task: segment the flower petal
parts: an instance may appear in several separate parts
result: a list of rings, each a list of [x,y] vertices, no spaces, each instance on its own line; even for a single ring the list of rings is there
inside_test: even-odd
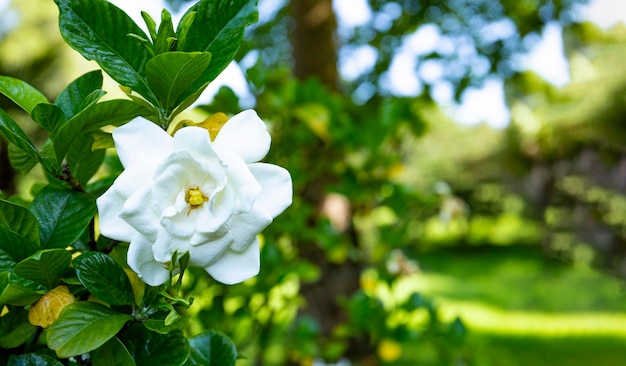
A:
[[[291,176],[287,170],[281,167],[275,165],[263,163],[254,163],[248,165],[252,173],[261,185],[263,190],[255,202],[255,207],[262,210],[273,217],[277,216],[284,211],[287,207],[291,205],[293,193],[292,182]]]
[[[161,230],[157,235],[157,239],[152,248],[155,260],[162,263],[170,261],[173,253],[178,250],[179,255],[188,251],[190,252],[190,265],[200,267],[204,267],[220,259],[220,258],[232,240],[232,236],[227,232],[222,237],[216,238],[196,246],[192,246],[187,238],[182,238],[171,235],[165,230]]]
[[[216,195],[211,197],[210,200],[197,209],[196,208],[197,214],[195,217],[194,228],[196,233],[212,237],[212,234],[220,232],[229,221],[233,214],[233,209],[235,198],[233,193],[230,187],[226,187]],[[191,245],[197,245],[193,240]]]
[[[219,156],[213,148],[213,143],[211,142],[209,132],[205,129],[200,127],[190,126],[178,130],[174,136],[174,140],[173,147],[174,151],[186,151],[191,155],[193,159],[197,161],[209,162],[213,165],[208,169],[218,171],[223,170],[222,164]]]
[[[172,235],[165,229],[162,229],[158,232],[156,241],[152,244],[152,251],[154,255],[154,259],[158,262],[165,263],[170,261],[173,253],[176,251],[180,254],[187,252],[190,246],[189,242],[184,238],[177,237]]]
[[[112,133],[118,155],[122,164],[126,169],[132,165],[133,167],[149,170],[154,170],[160,161],[164,159],[172,151],[172,138],[163,130],[153,123],[141,117],[137,117],[121,127],[116,128]]]
[[[127,258],[128,264],[133,271],[135,271],[144,282],[151,286],[157,286],[166,282],[169,278],[169,271],[164,268],[162,264],[156,261],[153,254],[151,242],[147,240],[144,236],[138,234],[132,240],[128,249]]]
[[[137,168],[131,167],[125,169],[116,179],[112,187],[123,197],[128,198],[136,191],[146,184],[151,182],[152,176],[152,172],[148,172],[143,168]]]
[[[248,166],[241,157],[235,154],[229,152],[222,154],[228,166],[228,184],[235,192],[237,198],[235,203],[236,207],[235,211],[249,211],[252,207],[255,201],[262,191],[262,188],[256,178],[251,172]]]
[[[136,233],[135,229],[119,217],[126,198],[119,194],[115,188],[111,187],[102,195],[96,200],[99,216],[99,226],[101,234],[109,238],[116,240],[128,242],[134,237]]]
[[[122,211],[119,217],[123,219],[137,231],[148,238],[148,240],[154,241],[156,234],[160,228],[159,222],[159,218],[156,213],[152,210],[151,199],[150,197],[152,188],[150,185],[144,185],[124,202]]]
[[[158,168],[158,172],[153,179],[152,188],[152,203],[155,211],[160,212],[177,203],[177,198],[180,193],[193,186],[198,186],[203,174],[199,168],[199,164],[193,160],[187,152],[182,151],[173,153],[160,164]],[[194,177],[199,180],[194,182]]]
[[[205,267],[205,270],[216,280],[224,284],[236,284],[244,281],[258,274],[260,270],[260,252],[258,239],[255,239],[247,249],[242,252],[238,252],[231,250],[227,250],[219,260],[212,264]]]
[[[254,110],[246,110],[234,116],[226,122],[216,137],[214,143],[216,150],[221,151],[231,151],[241,156],[246,163],[256,162],[264,158],[269,150],[271,141],[271,137],[267,131],[265,124],[259,117]]]
[[[230,246],[231,249],[237,252],[242,252],[256,239],[257,235],[273,221],[272,217],[263,211],[259,210],[253,210],[253,211],[240,214],[233,217],[233,228],[232,233],[233,237],[233,241]]]
[[[222,260],[224,254],[228,249],[229,244],[232,242],[232,236],[230,232],[226,232],[223,236],[214,239],[204,244],[192,246],[190,248],[190,264],[199,267],[205,267]]]

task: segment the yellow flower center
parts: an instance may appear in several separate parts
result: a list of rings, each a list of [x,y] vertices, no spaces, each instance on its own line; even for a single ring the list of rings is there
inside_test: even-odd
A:
[[[185,201],[190,204],[190,208],[188,214],[193,209],[199,207],[202,203],[207,202],[209,198],[202,193],[198,186],[196,186],[188,189],[185,196]]]

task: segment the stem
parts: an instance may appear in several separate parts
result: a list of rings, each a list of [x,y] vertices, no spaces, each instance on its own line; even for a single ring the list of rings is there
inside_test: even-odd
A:
[[[87,193],[83,186],[81,184],[72,174],[68,163],[64,163],[61,168],[61,174],[57,178],[68,183],[72,189],[72,190],[83,193]],[[91,251],[97,251],[97,244],[95,238],[95,218],[91,218],[89,225],[89,238],[88,245]]]
[[[84,188],[80,183],[71,173],[69,165],[66,163],[64,163],[61,168],[61,174],[57,177],[59,180],[66,181],[74,191],[83,192],[81,193],[86,193],[85,189]]]
[[[168,127],[169,127],[170,121],[168,113],[164,108],[159,107],[158,110],[159,115],[158,116],[159,124],[162,129],[166,131],[167,131]]]

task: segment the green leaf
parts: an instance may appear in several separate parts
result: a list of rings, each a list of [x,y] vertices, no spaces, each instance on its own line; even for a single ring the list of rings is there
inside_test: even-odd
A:
[[[7,271],[12,272],[17,262],[8,254],[4,250],[0,249],[0,272],[4,272]]]
[[[82,133],[86,133],[96,131],[102,127],[109,125],[118,126],[125,123],[138,116],[150,113],[146,108],[131,101],[118,99],[94,104],[83,110],[72,118],[63,126],[55,137],[55,143],[59,149],[63,148],[68,149],[77,137]],[[63,151],[59,150],[57,155],[67,153],[67,150]]]
[[[91,113],[91,111],[97,108],[96,102],[104,93],[104,91],[97,89],[83,99],[83,104],[79,108],[80,112],[65,123],[58,130],[57,134],[52,137],[54,144],[54,149],[55,155],[60,162],[65,156],[77,137],[81,134],[85,123],[89,122],[86,118],[90,116],[93,118],[98,118]]]
[[[13,144],[8,144],[8,153],[11,166],[21,174],[26,175],[37,165],[38,161],[34,159],[30,156],[24,151]]]
[[[12,354],[8,362],[7,366],[63,366],[63,364],[54,358],[50,356],[42,354],[32,353],[17,356]]]
[[[39,243],[39,225],[34,215],[26,208],[6,200],[0,200],[0,226],[10,228],[12,232],[18,234],[28,240],[35,243]],[[1,235],[0,237],[0,242],[5,241]]]
[[[95,60],[106,73],[119,83],[136,91],[155,104],[156,100],[143,76],[145,64],[151,56],[149,51],[136,39],[127,35],[134,34],[147,39],[145,34],[124,11],[105,0],[55,0],[60,12],[60,20],[59,24],[62,36],[68,44],[88,60]]]
[[[132,357],[121,341],[118,338],[114,337],[102,346],[91,352],[91,364],[94,366],[134,366],[136,365]]]
[[[35,106],[40,103],[47,103],[48,101],[44,95],[32,86],[21,80],[6,76],[0,76],[0,94],[4,95],[15,103],[21,108],[30,114]]]
[[[209,64],[211,59],[211,53],[197,53],[169,52],[160,54],[149,60],[146,66],[146,75],[149,83],[152,89],[164,108],[169,111],[175,106],[178,99],[204,72]]]
[[[26,135],[24,132],[17,124],[7,113],[0,109],[0,135],[7,139],[11,143],[23,151],[32,159],[42,164],[47,171],[52,172],[56,171],[58,164],[56,161],[45,159],[42,158],[37,151],[32,142]]]
[[[152,366],[156,365],[165,366],[180,366],[186,361],[189,355],[189,344],[187,340],[180,332],[176,331],[166,334],[161,334],[150,331],[140,324],[136,324],[131,327],[122,333],[121,338],[126,347],[135,360],[137,366]]]
[[[156,23],[152,17],[146,12],[145,11],[141,11],[141,15],[148,29],[151,38],[153,42],[155,41],[157,36],[156,29]]]
[[[177,40],[176,49],[180,50],[184,49],[185,44],[189,30],[195,19],[196,12],[192,11],[186,13],[181,19],[178,28]]]
[[[47,341],[48,345],[51,349],[56,351],[57,356],[61,358],[67,358],[87,353],[100,347],[117,334],[127,321],[133,318],[129,315],[119,313],[99,303],[82,301],[67,305],[62,311],[59,317],[50,327],[47,334]]]
[[[212,54],[211,63],[204,73],[195,83],[190,92],[184,94],[183,100],[199,86],[211,81],[224,70],[233,59],[242,41],[245,28],[259,19],[255,0],[201,0],[187,11],[196,13],[193,23],[189,26],[183,47],[177,51],[202,52],[208,52]],[[182,21],[177,28],[177,36],[179,39],[185,26]]]
[[[166,324],[166,319],[170,317],[171,311],[158,311],[143,323],[145,327],[151,330],[162,334],[166,334],[171,332],[175,330],[182,330],[188,326],[188,318],[180,317],[170,324]]]
[[[231,366],[235,365],[237,357],[237,351],[235,346],[229,338],[220,332],[214,331],[210,331],[196,336],[189,339],[190,349],[190,356],[189,361],[193,364],[209,366]]]
[[[86,194],[58,187],[46,186],[36,195],[31,205],[30,210],[39,222],[41,247],[45,249],[50,248],[65,248],[77,240],[95,215],[96,209],[94,198]]]
[[[5,349],[10,348],[14,348],[22,344],[31,338],[32,338],[35,333],[37,328],[31,324],[28,319],[28,311],[22,308],[14,308],[6,314],[0,317],[0,347]]]
[[[8,228],[0,226],[0,250],[2,250],[16,262],[18,262],[35,253],[39,248],[36,244],[32,242]]]
[[[0,272],[0,305],[28,306],[38,300],[46,291],[34,282],[23,279],[16,275],[9,272]]]
[[[35,122],[45,130],[49,132],[54,135],[59,128],[66,122],[66,117],[62,109],[58,106],[54,104],[44,103],[39,103],[33,110],[31,116]]]
[[[113,138],[111,133],[97,131],[92,134],[94,142],[91,147],[92,150],[97,150],[101,149],[114,148],[115,146]]]
[[[57,285],[59,280],[69,268],[71,261],[71,253],[64,249],[49,249],[40,251],[18,263],[15,267],[15,273],[24,278],[42,285],[49,289],[53,289]]]
[[[73,261],[77,276],[80,282],[96,297],[112,305],[129,305],[134,303],[134,297],[129,279],[121,266],[114,261],[110,256],[100,252],[87,252],[77,257]]]
[[[156,38],[154,42],[155,44],[155,51],[157,55],[163,53],[172,51],[172,46],[175,41],[175,37],[176,35],[174,31],[173,26],[171,15],[166,9],[162,10],[161,22],[158,28]]]
[[[60,93],[54,103],[61,108],[68,119],[77,114],[85,105],[85,103],[91,103],[90,97],[94,91],[102,88],[103,80],[102,72],[100,70],[96,70],[87,73],[74,80]]]
[[[93,150],[94,138],[92,134],[82,134],[75,139],[67,154],[67,161],[73,176],[84,186],[86,186],[89,180],[97,171],[104,160],[106,154],[105,150]]]
[[[203,91],[207,88],[210,83],[208,82],[198,88],[195,92],[186,97],[175,109],[170,116],[170,120],[185,110],[195,102],[201,95]]]

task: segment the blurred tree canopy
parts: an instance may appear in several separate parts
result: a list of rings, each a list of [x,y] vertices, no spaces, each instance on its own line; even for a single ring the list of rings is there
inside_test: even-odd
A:
[[[567,26],[575,22],[574,9],[576,5],[585,4],[585,0],[546,1],[542,0],[526,1],[452,0],[412,1],[367,0],[368,20],[359,26],[338,25],[333,15],[331,0],[309,0],[292,2],[283,1],[276,4],[275,16],[253,27],[248,40],[250,44],[242,49],[242,56],[253,49],[266,68],[294,68],[296,76],[308,76],[314,74],[323,81],[340,84],[343,91],[363,102],[375,96],[393,95],[388,82],[390,67],[400,52],[406,52],[415,61],[416,73],[425,66],[436,62],[443,70],[440,80],[450,84],[457,99],[467,87],[480,85],[485,78],[494,75],[505,78],[515,74],[514,57],[527,50],[538,40],[540,32],[546,24],[555,22]],[[338,61],[354,56],[365,47],[375,62],[348,79],[336,80]],[[420,32],[428,33],[437,40],[435,45],[425,44],[429,37],[416,38]],[[425,82],[427,96],[431,86],[427,76]]]

